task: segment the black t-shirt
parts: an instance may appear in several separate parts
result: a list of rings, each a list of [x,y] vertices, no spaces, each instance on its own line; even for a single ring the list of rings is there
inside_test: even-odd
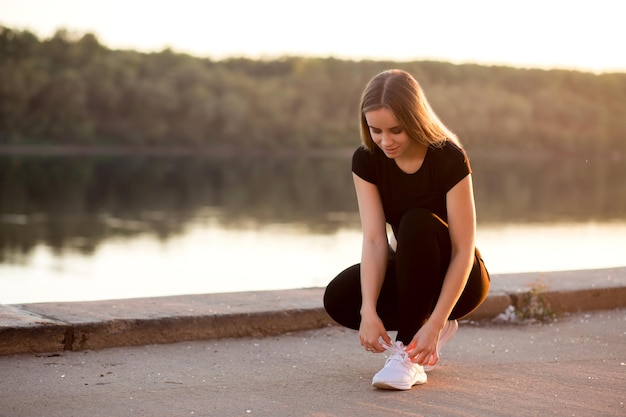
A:
[[[377,186],[381,197],[386,220],[397,234],[401,218],[406,211],[415,208],[425,208],[447,222],[446,193],[471,172],[469,160],[463,150],[453,142],[447,141],[442,148],[429,146],[420,169],[412,174],[405,173],[398,167],[394,160],[386,157],[382,150],[376,147],[374,152],[369,152],[365,147],[360,147],[354,152],[352,162],[352,171],[362,179]]]

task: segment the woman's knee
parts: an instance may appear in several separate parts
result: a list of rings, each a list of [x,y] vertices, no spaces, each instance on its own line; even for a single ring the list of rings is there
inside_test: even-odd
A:
[[[426,249],[431,252],[435,248],[444,255],[450,251],[450,238],[447,225],[443,220],[433,213],[427,210],[421,209],[413,209],[404,214],[396,237],[398,250],[405,248],[411,253],[415,253],[415,249]]]
[[[360,265],[358,264],[350,267],[343,271],[328,284],[324,293],[323,300],[324,307],[329,316],[342,325],[353,328],[355,325],[354,321],[359,319],[359,311],[361,302],[360,281]],[[358,322],[355,327],[358,328]]]
[[[411,234],[415,232],[421,232],[429,230],[436,232],[447,229],[447,226],[445,222],[435,214],[428,210],[419,208],[416,208],[408,211],[404,214],[400,222],[400,227],[399,234],[401,234],[405,231]]]
[[[465,317],[477,309],[481,305],[488,295],[490,288],[490,276],[482,260],[477,253],[475,257],[475,262],[467,282],[466,286],[457,303],[451,315],[451,319],[457,319]]]

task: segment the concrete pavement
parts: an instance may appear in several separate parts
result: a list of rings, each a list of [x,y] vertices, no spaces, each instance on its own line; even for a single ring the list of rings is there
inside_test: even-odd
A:
[[[514,324],[489,321],[462,322],[456,337],[443,349],[441,363],[429,375],[428,382],[409,391],[384,391],[370,388],[372,375],[384,364],[384,355],[367,353],[359,346],[356,332],[335,326],[263,337],[226,338],[165,344],[78,351],[0,356],[0,417],[134,416],[165,417],[190,416],[216,416],[381,417],[385,416],[500,417],[555,416],[603,417],[626,415],[626,308],[562,315],[548,324]]]

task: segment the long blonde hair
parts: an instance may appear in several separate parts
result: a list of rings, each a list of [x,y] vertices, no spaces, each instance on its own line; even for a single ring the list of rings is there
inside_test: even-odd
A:
[[[365,115],[369,111],[375,110],[385,107],[393,113],[410,138],[421,143],[438,147],[443,146],[446,141],[450,140],[460,146],[457,136],[444,125],[432,109],[421,87],[412,75],[402,70],[392,69],[380,73],[371,79],[362,93],[360,107],[360,128],[363,145],[372,152],[376,146],[372,139]]]

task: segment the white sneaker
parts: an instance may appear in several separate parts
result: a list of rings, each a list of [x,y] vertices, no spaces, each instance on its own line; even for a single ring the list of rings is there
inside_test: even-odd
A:
[[[441,331],[439,340],[438,345],[439,352],[445,345],[449,341],[450,341],[455,334],[458,328],[458,320],[448,320]],[[424,372],[429,372],[433,370],[437,365],[424,365]]]
[[[419,384],[423,384],[427,381],[427,377],[422,366],[411,362],[402,342],[396,341],[393,345],[382,344],[390,354],[383,368],[373,377],[372,386],[381,389],[389,389],[408,390],[413,386]]]

